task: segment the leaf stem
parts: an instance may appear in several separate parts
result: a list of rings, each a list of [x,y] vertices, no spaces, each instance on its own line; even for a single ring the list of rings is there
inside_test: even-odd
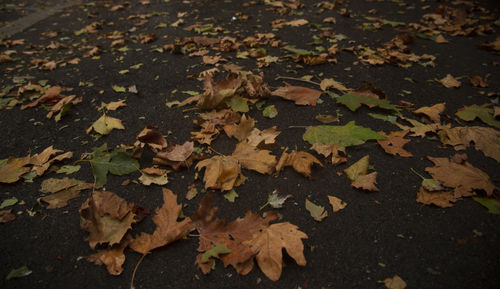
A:
[[[268,204],[269,206],[269,202],[266,202],[264,205],[259,208],[260,211],[264,209]]]
[[[147,254],[143,254],[137,263],[133,271],[131,280],[130,285],[130,289],[135,289],[134,285],[134,281],[137,270],[139,266],[142,262],[146,255]]]
[[[287,80],[291,80],[304,82],[315,85],[320,86],[320,83],[312,81],[299,78],[283,76],[278,76],[274,79],[277,80],[283,79]]]
[[[424,180],[425,180],[425,177],[424,177],[415,170],[412,168],[410,168],[411,171],[418,176]]]

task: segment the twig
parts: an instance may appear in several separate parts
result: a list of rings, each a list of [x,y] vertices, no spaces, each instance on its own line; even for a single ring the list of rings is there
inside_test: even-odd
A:
[[[141,258],[140,258],[133,271],[133,272],[130,284],[130,289],[135,289],[134,285],[134,281],[136,273],[137,270],[139,266],[145,257],[147,255],[143,254]]]
[[[312,81],[299,78],[290,77],[284,76],[278,76],[274,79],[277,80],[284,79],[288,80],[292,80],[304,82],[312,84],[319,86],[320,86],[320,83]]]
[[[200,108],[197,107],[194,107],[190,108],[182,110],[183,114],[185,112],[197,110]]]
[[[411,171],[418,176],[424,180],[427,178],[424,177],[413,169],[414,168],[410,168]]]

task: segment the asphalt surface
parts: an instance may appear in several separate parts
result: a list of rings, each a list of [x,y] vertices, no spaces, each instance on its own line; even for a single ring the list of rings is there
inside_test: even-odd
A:
[[[448,157],[457,153],[451,148],[444,148],[436,137],[414,138],[404,147],[415,156],[408,158],[387,155],[375,142],[348,148],[348,163],[337,167],[325,163],[325,168],[315,167],[310,180],[287,168],[277,177],[244,171],[248,181],[236,189],[239,196],[234,203],[228,202],[220,192],[214,194],[220,217],[230,220],[243,216],[247,210],[258,211],[273,190],[294,195],[279,212],[309,236],[304,242],[307,265],[302,268],[287,256],[280,281],[272,282],[255,267],[249,275],[242,276],[218,262],[214,271],[205,276],[194,264],[199,241],[191,237],[155,251],[144,259],[137,272],[134,288],[385,288],[381,280],[398,274],[412,288],[500,288],[500,218],[469,198],[445,209],[419,204],[415,199],[421,180],[409,168],[421,173],[433,164],[425,157]],[[351,17],[342,16],[339,9],[317,13],[316,1],[300,1],[306,6],[294,15],[280,15],[264,4],[241,6],[245,1],[152,1],[148,6],[132,1],[118,12],[109,9],[121,1],[97,1],[67,8],[14,35],[10,39],[25,39],[24,45],[0,48],[17,50],[15,62],[0,64],[1,73],[0,88],[12,85],[14,76],[32,75],[35,80],[48,80],[49,84],[72,88],[71,93],[83,97],[83,102],[77,105],[59,122],[46,118],[46,109],[39,107],[20,111],[18,107],[0,111],[0,159],[36,153],[51,145],[58,149],[74,152],[73,162],[81,155],[106,142],[110,146],[134,143],[137,135],[146,125],[157,125],[169,142],[184,143],[194,129],[192,122],[198,111],[166,107],[164,102],[187,97],[179,91],[202,91],[202,82],[188,77],[212,67],[202,63],[201,58],[161,52],[155,49],[174,42],[177,37],[197,36],[196,32],[182,29],[197,22],[215,23],[240,40],[255,33],[274,32],[280,40],[304,49],[313,49],[309,44],[319,32],[310,26],[288,27],[273,32],[269,22],[280,17],[289,20],[303,18],[318,24],[326,17],[335,17],[334,32],[348,36],[338,46],[344,48],[360,45],[379,47],[397,35],[397,29],[387,24],[374,31],[359,29],[371,9],[377,10],[374,16],[395,21],[418,23],[423,14],[433,12],[439,5],[460,6],[449,1],[343,1]],[[353,89],[368,81],[383,90],[391,102],[408,101],[419,107],[446,102],[447,122],[455,124],[454,113],[465,105],[489,103],[498,99],[500,79],[498,53],[477,48],[481,43],[494,41],[500,28],[488,20],[495,32],[476,36],[445,36],[449,43],[441,44],[416,37],[410,49],[417,55],[428,54],[436,56],[435,67],[415,64],[408,68],[387,64],[376,66],[360,63],[356,56],[346,48],[336,56],[338,63],[299,67],[292,60],[273,64],[259,70],[254,59],[240,59],[232,52],[222,55],[248,70],[263,71],[267,83],[274,89],[283,83],[276,76],[321,75],[334,78]],[[47,210],[37,202],[41,182],[48,177],[62,177],[52,173],[28,183],[0,184],[1,199],[15,196],[25,204],[15,204],[16,220],[0,225],[0,245],[1,251],[0,288],[128,288],[133,269],[141,255],[128,250],[123,274],[111,277],[103,266],[96,266],[80,258],[93,253],[84,239],[87,233],[80,229],[78,210],[89,194],[88,189],[62,209]],[[266,118],[255,107],[247,114],[257,120],[259,129],[277,126],[281,133],[273,153],[279,156],[284,146],[309,151],[309,145],[302,140],[303,126],[318,125],[315,115],[342,113],[341,125],[355,119],[356,124],[387,132],[400,129],[389,123],[371,118],[368,113],[374,111],[364,107],[353,113],[324,94],[318,106],[299,106],[274,96],[266,102],[278,108],[278,116],[273,119]],[[109,176],[106,189],[151,211],[162,204],[161,187],[137,184],[121,185],[125,179],[136,179],[141,175],[137,172],[127,176]],[[96,108],[102,101],[108,102],[126,98],[127,106],[109,114],[123,121],[125,129],[96,140],[84,132],[101,114]],[[336,174],[367,154],[377,174],[378,192],[365,192],[352,188],[348,178]],[[191,169],[170,174],[166,187],[175,192],[186,206],[182,211],[189,216],[195,212],[203,194],[190,201],[183,199],[189,185],[193,183],[195,171]],[[466,151],[469,162],[489,175],[495,185],[500,186],[500,168],[497,161],[470,147]],[[80,63],[46,71],[35,68],[29,63],[33,58],[68,59],[81,57]],[[305,198],[328,208],[329,217],[317,223],[304,208]],[[124,52],[109,48],[111,40],[103,37],[119,30],[125,33],[129,50]],[[237,142],[222,135],[211,144],[215,151],[229,155]],[[464,77],[460,89],[449,89],[434,80],[444,78],[448,74]],[[344,210],[334,214],[328,204],[327,195],[335,195],[349,204]],[[26,264],[33,272],[26,277],[8,280],[4,278],[10,271]],[[104,21],[99,33],[78,35],[74,33],[94,21]],[[471,75],[488,76],[488,88],[473,87],[466,78]],[[102,47],[99,58],[82,58],[85,45]],[[90,165],[82,164],[82,169],[71,177],[92,182]],[[113,92],[112,85],[128,86],[136,84],[139,94]],[[498,1],[480,1],[479,5],[498,17]],[[148,216],[133,232],[153,231],[154,225]],[[156,33],[157,41],[142,45],[135,36]],[[126,19],[130,15],[154,13],[143,25],[133,26],[142,19]],[[168,26],[178,20],[177,12],[189,12],[184,24],[177,28]],[[153,153],[146,151],[141,159],[141,167],[150,167]],[[43,49],[54,40],[66,46],[59,49]],[[281,49],[265,47],[270,55],[285,55]],[[41,33],[55,30],[59,32],[55,39],[47,38]],[[44,50],[35,56],[21,52],[40,49]],[[288,81],[292,84],[318,88],[303,82]],[[141,69],[133,70],[128,67],[143,62]],[[240,20],[239,12],[249,16],[247,20]],[[477,121],[465,125],[485,125]],[[38,212],[33,216],[28,215],[27,210]],[[199,179],[196,184],[200,190],[203,185]],[[128,68],[128,74],[117,73]]]

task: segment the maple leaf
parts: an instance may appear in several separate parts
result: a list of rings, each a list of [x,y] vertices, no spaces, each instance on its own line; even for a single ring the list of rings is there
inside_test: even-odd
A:
[[[214,156],[214,157],[200,161],[195,167],[195,169],[200,170],[205,168],[205,171],[203,180],[205,184],[205,188],[218,189],[222,191],[226,191],[231,190],[233,186],[237,186],[242,183],[243,177],[239,163],[237,159],[231,156]]]
[[[447,191],[437,191],[433,192],[428,190],[422,185],[417,193],[417,197],[416,201],[423,204],[430,205],[434,205],[443,208],[452,207],[454,202],[457,200],[451,192]]]
[[[219,133],[219,131],[213,123],[206,122],[201,125],[202,129],[198,132],[191,132],[192,137],[199,143],[202,144],[206,144],[210,145],[212,141],[216,138]]]
[[[324,218],[328,216],[328,213],[323,206],[320,206],[315,204],[307,199],[306,199],[305,203],[305,207],[308,212],[309,210],[310,215],[314,218],[313,219],[319,222],[321,222]]]
[[[47,194],[47,193],[51,193],[50,195],[40,198],[41,201],[48,203],[47,209],[54,209],[64,207],[68,204],[68,200],[79,197],[79,193],[80,191],[94,187],[93,183],[87,183],[83,181],[75,179],[66,178],[60,179],[50,178],[52,179],[47,179],[42,182],[40,192]]]
[[[236,138],[240,142],[246,139],[250,134],[254,128],[255,122],[256,121],[252,118],[248,118],[244,115],[242,115],[241,119],[238,125],[234,124],[224,126],[224,130],[227,136]]]
[[[108,172],[115,175],[123,175],[131,173],[137,171],[139,168],[139,164],[137,160],[133,159],[129,153],[122,149],[116,149],[110,152],[108,152],[107,144],[105,143],[100,147],[94,148],[94,152],[90,154],[90,162],[95,179],[98,186],[105,185],[107,182],[107,176]]]
[[[267,202],[262,206],[260,207],[260,211],[261,210],[267,206],[268,205],[269,205],[273,208],[282,208],[285,201],[289,198],[294,197],[290,194],[289,194],[285,196],[281,196],[278,194],[278,190],[272,190],[274,191],[269,194]]]
[[[29,155],[22,158],[17,158],[11,157],[6,160],[6,162],[1,165],[0,170],[0,182],[5,183],[13,183],[18,181],[20,177],[31,170],[31,167],[26,167],[30,162],[31,157]]]
[[[439,80],[440,83],[447,88],[458,88],[461,86],[461,82],[454,78],[451,74],[447,74],[446,77],[443,78]]]
[[[323,92],[305,87],[298,86],[294,86],[287,84],[286,86],[280,87],[276,90],[272,92],[272,96],[273,95],[279,96],[285,99],[294,101],[298,105],[311,105],[315,106],[318,99]]]
[[[394,124],[403,130],[407,130],[411,132],[413,133],[409,136],[419,136],[423,138],[427,133],[431,132],[435,132],[443,127],[442,125],[436,123],[430,124],[424,124],[416,120],[407,118],[400,115],[398,116],[409,123],[414,127],[408,127],[410,126],[403,125],[397,122],[394,122]]]
[[[493,127],[500,128],[500,121],[496,120],[493,115],[494,113],[494,108],[489,108],[490,104],[484,104],[481,106],[476,105],[466,106],[460,110],[456,114],[457,116],[466,121],[472,121],[477,118],[478,118],[483,122]]]
[[[267,150],[260,150],[255,147],[248,144],[244,142],[240,142],[236,147],[233,153],[232,152],[232,157],[236,158],[244,168],[254,170],[260,173],[265,174],[271,174],[276,166],[276,157],[273,155],[271,155],[271,151]]]
[[[271,145],[276,143],[275,139],[280,133],[280,132],[276,130],[276,126],[266,129],[262,130],[262,131],[256,128],[254,128],[246,138],[246,142],[250,145],[255,147],[259,147],[261,145]]]
[[[91,248],[95,248],[97,244],[107,243],[111,246],[120,242],[135,221],[134,219],[135,215],[132,211],[132,204],[128,204],[125,200],[113,193],[108,191],[93,191],[89,197],[82,205],[79,212],[81,217],[80,224],[81,228],[86,230],[90,233],[87,239]]]
[[[331,160],[332,164],[336,166],[347,161],[346,157],[340,155],[340,151],[341,152],[345,155],[346,154],[345,149],[345,147],[338,146],[337,144],[330,144],[314,143],[310,149],[314,150],[318,153],[323,155],[327,158],[330,154],[331,156]]]
[[[381,131],[378,133],[387,137],[385,140],[377,140],[378,144],[383,148],[386,153],[393,155],[398,155],[404,157],[412,157],[413,155],[402,147],[411,140],[407,139],[404,139],[404,137],[409,131],[392,131],[387,135]]]
[[[98,252],[85,257],[86,260],[93,263],[97,265],[106,265],[107,271],[112,275],[120,275],[123,270],[122,266],[125,261],[124,249],[128,246],[129,242],[129,238],[124,238],[120,244],[107,248],[103,250],[99,250]]]
[[[33,166],[31,171],[35,171],[38,176],[40,176],[44,174],[53,162],[62,160],[70,158],[73,156],[73,152],[67,152],[56,156],[52,158],[50,157],[64,151],[54,149],[52,145],[40,153],[35,155],[31,157],[30,162]]]
[[[210,109],[215,108],[222,104],[225,100],[231,98],[242,84],[242,79],[240,75],[241,74],[231,73],[226,76],[226,78],[215,83],[213,81],[212,75],[209,74],[205,75],[204,84],[204,93],[200,95],[197,106],[203,109]]]
[[[151,234],[143,233],[131,241],[129,247],[135,251],[144,255],[157,248],[162,247],[187,236],[188,233],[193,230],[192,220],[188,217],[179,222],[177,221],[183,205],[177,203],[177,196],[170,190],[163,188],[162,190],[164,203],[162,207],[155,210],[155,216],[153,216],[153,221],[156,225],[155,231]]]
[[[439,103],[429,107],[422,107],[412,112],[415,114],[420,114],[424,115],[429,118],[432,122],[436,123],[440,123],[440,114],[444,113],[445,107],[445,103]]]
[[[353,187],[371,191],[378,191],[378,188],[375,186],[377,173],[373,172],[368,174],[367,173],[369,166],[369,154],[359,160],[348,168],[344,170],[347,176],[352,182]]]
[[[313,146],[315,143],[330,144],[336,144],[342,147],[364,144],[363,143],[368,140],[374,140],[385,139],[385,137],[368,128],[355,125],[355,121],[351,121],[343,126],[338,126],[324,125],[308,127],[302,138]]]
[[[284,167],[288,166],[292,166],[296,172],[300,173],[309,178],[311,178],[311,168],[313,164],[317,164],[323,167],[322,163],[312,155],[306,152],[298,151],[293,150],[291,153],[287,153],[287,149],[285,149],[282,154],[278,163],[276,166],[276,173],[278,174]]]
[[[211,194],[208,194],[201,202],[199,208],[192,217],[193,223],[200,235],[198,252],[206,252],[212,249],[217,244],[224,244],[231,252],[221,257],[225,266],[231,265],[236,269],[238,273],[244,275],[250,272],[253,267],[253,258],[255,254],[251,248],[242,242],[251,240],[256,233],[263,228],[267,227],[269,222],[276,219],[277,215],[272,213],[268,214],[263,218],[249,211],[243,218],[239,218],[227,225],[224,221],[217,218],[217,208],[213,206],[213,199]],[[199,254],[196,262],[205,275],[210,271],[214,261],[203,263],[201,259],[203,254]]]
[[[297,229],[298,227],[288,222],[283,222],[270,225],[270,226],[255,233],[252,240],[242,242],[249,246],[253,250],[256,255],[256,260],[261,270],[267,277],[273,281],[278,281],[281,275],[283,266],[282,253],[282,249],[285,249],[288,255],[294,259],[299,266],[306,266],[306,260],[303,253],[304,247],[301,239],[306,239],[309,237],[303,232]]]
[[[472,141],[475,145],[475,149],[483,151],[485,155],[494,159],[500,163],[500,132],[492,128],[476,126],[464,127],[444,128],[438,132],[441,142],[444,144],[453,146],[455,150],[462,150],[468,147]]]
[[[388,100],[384,99],[379,99],[378,95],[370,91],[366,92],[366,90],[357,90],[345,94],[337,98],[337,103],[340,103],[346,106],[352,111],[356,111],[363,104],[370,108],[374,107],[378,107],[383,109],[390,110],[395,112],[399,112],[399,109],[395,105],[391,104]]]
[[[457,199],[461,197],[467,197],[475,195],[474,190],[484,190],[488,196],[491,196],[493,192],[496,188],[486,173],[467,162],[459,163],[456,162],[447,158],[439,158],[427,157],[436,165],[433,167],[429,167],[425,169],[428,172],[437,180],[445,186],[450,188],[454,188],[453,196]]]
[[[334,196],[330,196],[330,194],[328,197],[330,205],[331,205],[334,212],[334,213],[339,211],[343,209],[347,206],[347,203],[341,200],[341,199]]]
[[[122,130],[125,129],[120,119],[115,118],[107,116],[108,115],[104,114],[97,120],[88,128],[86,132],[87,134],[91,132],[93,130],[98,133],[102,135],[106,135],[110,133],[113,129],[118,129]]]

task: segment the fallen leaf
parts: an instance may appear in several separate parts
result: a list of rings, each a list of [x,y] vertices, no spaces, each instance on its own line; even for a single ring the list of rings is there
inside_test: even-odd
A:
[[[0,182],[5,183],[13,183],[18,181],[22,175],[28,173],[31,169],[30,167],[26,167],[30,162],[31,157],[27,156],[22,158],[16,158],[12,157],[8,158],[6,163],[3,164],[0,168]]]
[[[80,165],[64,165],[56,171],[56,173],[61,174],[63,173],[67,175],[72,174],[79,171],[81,167]]]
[[[285,201],[289,198],[294,197],[290,194],[289,194],[285,196],[281,196],[279,195],[277,190],[275,190],[269,194],[268,199],[265,205],[261,207],[261,211],[265,206],[269,205],[273,208],[277,209],[278,208],[282,208],[284,204]]]
[[[117,110],[118,108],[127,106],[127,103],[126,105],[125,100],[118,100],[120,101],[111,102],[105,105],[106,109],[112,111]]]
[[[500,203],[498,200],[494,199],[484,198],[474,197],[473,200],[479,203],[488,209],[488,212],[492,214],[500,214]]]
[[[183,162],[184,161],[190,157],[194,150],[194,143],[189,141],[188,141],[181,145],[175,145],[173,149],[171,151],[158,153],[157,156],[171,161]]]
[[[6,223],[15,219],[15,215],[11,213],[12,211],[12,209],[7,209],[5,210],[0,210],[0,223]]]
[[[284,24],[294,27],[296,27],[301,26],[309,23],[309,21],[305,19],[298,19],[290,21],[289,21]]]
[[[345,93],[350,91],[352,89],[350,89],[346,87],[341,83],[337,81],[336,81],[332,78],[326,78],[321,81],[320,86],[321,90],[325,91],[329,89],[330,88],[332,88],[341,92],[341,93]]]
[[[488,175],[484,172],[465,161],[461,164],[452,161],[447,158],[439,158],[427,157],[436,165],[433,167],[427,167],[425,170],[431,174],[433,178],[437,180],[445,186],[454,189],[453,194],[455,198],[467,197],[475,195],[474,190],[484,190],[488,196],[491,196],[496,187],[491,181]]]
[[[338,198],[334,196],[330,196],[330,194],[328,197],[330,205],[331,205],[334,212],[334,213],[339,211],[343,209],[347,206],[347,203]]]
[[[63,207],[67,206],[69,200],[75,198],[79,197],[80,191],[92,188],[94,187],[94,184],[79,180],[75,179],[71,179],[66,177],[67,178],[59,179],[53,178],[47,179],[42,182],[40,192],[45,193],[43,194],[51,193],[50,195],[46,196],[40,198],[40,200],[49,204],[46,209],[54,209]]]
[[[327,158],[330,154],[331,156],[331,160],[332,164],[336,166],[347,161],[346,157],[340,155],[340,151],[341,152],[345,155],[346,154],[345,147],[338,146],[337,144],[330,144],[314,143],[311,149],[316,151],[318,153],[323,155]]]
[[[386,278],[384,281],[384,285],[389,289],[402,289],[406,288],[407,285],[405,281],[404,281],[397,275],[393,276],[395,277],[390,278]]]
[[[108,172],[115,175],[123,175],[131,173],[137,171],[139,168],[139,164],[137,160],[132,158],[131,154],[128,153],[122,149],[116,149],[110,152],[108,152],[107,144],[105,142],[101,147],[95,148],[92,154],[90,154],[90,162],[95,180],[97,186],[101,186],[107,184],[107,176]]]
[[[271,174],[276,166],[276,157],[268,150],[260,150],[255,147],[248,144],[244,142],[240,142],[236,147],[231,156],[239,161],[242,167],[248,169],[256,171],[262,174]]]
[[[93,263],[97,265],[106,265],[107,271],[112,275],[120,275],[123,270],[122,266],[125,261],[124,249],[129,245],[129,239],[124,239],[120,244],[103,250],[99,250],[98,252],[84,258],[88,261]]]
[[[406,144],[411,140],[403,138],[409,131],[391,131],[388,136],[382,131],[378,133],[387,137],[386,139],[382,140],[377,140],[378,144],[383,148],[386,153],[393,155],[398,155],[404,157],[410,157],[414,156],[409,152],[402,147]]]
[[[25,265],[16,269],[12,269],[9,273],[5,278],[7,280],[9,280],[17,278],[25,277],[31,274],[33,272]]]
[[[80,224],[81,228],[89,232],[87,239],[91,248],[95,248],[97,244],[107,243],[111,246],[120,243],[122,239],[135,221],[134,219],[135,215],[131,209],[133,206],[112,192],[106,191],[93,191],[89,197],[82,205],[79,212],[81,219]]]
[[[233,251],[225,246],[227,245],[218,243],[213,247],[209,250],[205,251],[201,256],[200,263],[205,263],[209,262],[211,258],[219,258],[219,255],[228,254],[232,252]]]
[[[205,184],[205,188],[218,189],[222,191],[227,191],[231,190],[234,186],[238,186],[241,182],[243,178],[238,160],[236,158],[229,156],[214,156],[214,157],[200,161],[196,166],[195,169],[200,170],[205,168],[203,180]]]
[[[375,186],[377,173],[373,172],[368,174],[367,172],[369,167],[369,154],[359,160],[348,168],[344,170],[347,176],[352,182],[353,187],[371,191],[378,191],[378,188]]]
[[[126,92],[126,88],[122,86],[114,85],[113,84],[112,88],[115,92],[122,93]]]
[[[412,112],[415,114],[422,114],[428,117],[432,122],[436,123],[440,123],[440,114],[444,113],[445,107],[445,103],[439,103],[429,107],[422,107]]]
[[[483,80],[481,76],[474,75],[476,76],[469,76],[470,83],[475,87],[479,87],[484,88],[488,87],[488,84]]]
[[[225,194],[224,193],[224,198],[228,200],[229,202],[234,203],[235,199],[239,196],[233,188],[232,190]]]
[[[422,185],[417,193],[417,197],[416,201],[423,204],[430,205],[434,205],[442,208],[451,207],[453,206],[457,199],[453,195],[453,193],[446,191],[429,191]]]
[[[320,206],[315,204],[307,199],[306,199],[305,203],[305,207],[307,211],[309,211],[310,214],[316,221],[321,222],[324,218],[328,216],[328,213],[323,206]]]
[[[496,120],[493,115],[494,115],[494,109],[490,107],[489,108],[490,104],[486,104],[479,106],[474,104],[470,106],[466,106],[463,108],[458,110],[456,114],[457,116],[466,121],[472,121],[477,118],[478,118],[483,122],[487,124],[496,128],[500,128],[500,121]]]
[[[273,95],[279,96],[285,99],[294,101],[298,105],[311,105],[315,106],[318,99],[323,92],[305,87],[288,85],[287,86],[278,88],[278,89],[272,92],[272,96]]]
[[[446,77],[443,78],[439,80],[440,83],[447,88],[458,88],[461,86],[461,82],[454,78],[451,74],[447,74]]]
[[[311,169],[313,164],[317,164],[323,167],[322,163],[312,155],[306,152],[298,151],[292,151],[291,153],[287,153],[287,149],[285,149],[282,154],[278,163],[276,166],[276,173],[278,174],[284,167],[288,166],[292,166],[296,172],[300,173],[306,177],[311,178]]]
[[[275,139],[280,133],[280,132],[276,130],[276,126],[273,126],[273,127],[263,130],[262,131],[256,128],[253,129],[247,137],[246,140],[247,143],[252,146],[257,147],[261,145],[271,145],[276,143]]]
[[[440,139],[443,144],[453,146],[455,150],[464,150],[473,142],[476,150],[481,150],[485,155],[494,159],[500,163],[500,132],[492,128],[476,126],[464,127],[444,128],[438,132]]]
[[[164,136],[160,133],[156,131],[155,131],[158,127],[148,125],[142,130],[136,138],[140,142],[148,144],[149,146],[155,150],[160,150],[167,147],[167,142]]]
[[[87,134],[91,132],[93,130],[98,133],[102,135],[106,135],[110,133],[113,129],[117,129],[124,130],[125,128],[122,123],[121,120],[116,118],[110,117],[105,114],[103,114],[100,118],[93,123],[87,130],[86,132]]]
[[[224,130],[228,137],[232,137],[236,138],[240,142],[246,139],[250,134],[254,128],[255,123],[254,119],[249,117],[247,120],[247,116],[243,114],[240,121],[238,125],[234,124],[230,125],[226,125],[224,126]]]
[[[385,139],[385,137],[368,128],[355,125],[355,121],[351,121],[343,126],[338,126],[324,125],[308,127],[302,138],[313,146],[315,143],[330,144],[336,144],[342,147],[364,144],[366,140],[376,140]]]
[[[268,105],[270,106],[266,106],[263,111],[263,116],[269,118],[275,118],[278,114],[278,112],[275,106],[273,105]]]
[[[13,197],[3,200],[1,204],[0,205],[0,209],[3,209],[7,207],[15,205],[19,201],[16,197]]]
[[[168,183],[167,170],[160,169],[156,168],[146,168],[141,170],[142,175],[139,177],[139,181],[144,185],[146,186],[150,186],[152,184],[161,185],[159,186],[164,185]]]
[[[191,219],[188,217],[179,222],[177,221],[183,205],[177,203],[177,196],[170,190],[163,188],[163,206],[155,210],[155,216],[153,216],[153,221],[156,225],[156,229],[152,234],[142,233],[130,242],[130,248],[139,253],[145,255],[157,248],[168,245],[186,236],[189,232],[193,230],[193,225]]]
[[[322,123],[326,124],[336,122],[340,122],[340,120],[338,117],[328,114],[329,115],[325,115],[320,114],[315,116],[315,119],[321,122]]]

